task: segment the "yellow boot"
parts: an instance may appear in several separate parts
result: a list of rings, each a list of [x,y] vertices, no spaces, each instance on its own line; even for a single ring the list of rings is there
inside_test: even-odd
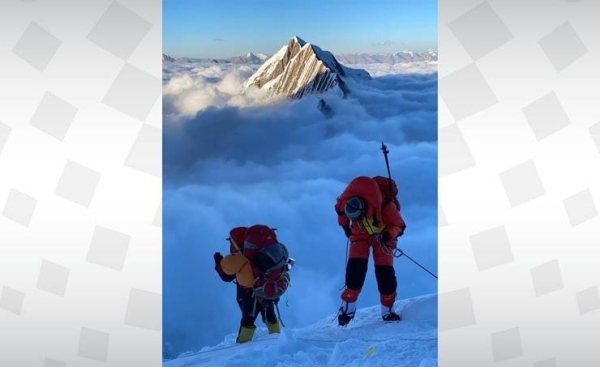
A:
[[[280,333],[280,326],[278,320],[274,321],[276,322],[270,323],[267,322],[267,326],[269,334],[278,333]]]
[[[243,326],[241,326],[239,330],[237,339],[236,340],[237,343],[244,343],[252,340],[254,334],[256,329],[256,326],[249,327]]]

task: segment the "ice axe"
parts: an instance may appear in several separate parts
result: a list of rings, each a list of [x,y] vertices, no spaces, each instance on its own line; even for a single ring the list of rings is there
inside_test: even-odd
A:
[[[402,250],[397,247],[394,248],[393,256],[397,258],[403,256],[404,256],[411,261],[420,267],[431,275],[437,279],[437,276],[422,265],[407,255]],[[390,184],[390,192],[393,192],[393,187],[388,157],[389,151],[383,141],[382,144],[381,149],[384,155]]]
[[[382,144],[381,149],[384,155],[389,180],[390,186],[390,192],[393,192],[393,186],[392,182],[391,173],[389,165],[388,155],[389,151],[383,141]]]

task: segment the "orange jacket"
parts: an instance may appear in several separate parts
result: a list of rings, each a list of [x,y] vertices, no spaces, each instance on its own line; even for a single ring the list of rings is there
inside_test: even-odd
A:
[[[253,288],[255,279],[251,264],[250,263],[246,256],[240,253],[236,253],[225,256],[221,261],[220,265],[223,272],[229,275],[233,275],[235,274],[237,282],[240,286],[247,288]]]

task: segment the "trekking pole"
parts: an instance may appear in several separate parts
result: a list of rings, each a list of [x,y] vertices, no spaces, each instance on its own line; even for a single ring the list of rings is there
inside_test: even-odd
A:
[[[349,239],[347,239],[346,252],[346,257],[345,266],[344,270],[345,269],[347,268],[347,264],[349,259],[348,260],[349,254]],[[344,289],[346,287],[345,283],[340,289],[340,291]]]
[[[347,238],[346,254],[346,266],[347,266],[349,254],[349,238]]]
[[[347,238],[346,251],[346,256],[345,269],[347,269],[347,265],[349,258],[349,250],[350,242],[349,238]],[[341,291],[345,289],[346,288],[346,284],[344,282],[344,284],[339,290]],[[329,322],[332,323],[333,323],[337,317],[337,315],[335,315],[333,319]],[[343,307],[344,301],[342,301],[340,305],[340,309]]]
[[[285,327],[285,323],[284,325],[282,318],[281,320],[281,316],[278,305],[278,302],[274,302],[276,311],[277,311],[277,317],[282,327]]]
[[[394,257],[398,258],[402,256],[404,256],[411,261],[420,267],[431,275],[435,278],[438,279],[438,277],[437,276],[422,265],[407,255],[400,249],[396,247],[394,250]],[[399,253],[399,255],[396,255],[396,253]]]
[[[390,192],[393,192],[393,186],[392,182],[391,173],[389,165],[388,155],[389,151],[383,141],[382,144],[381,149],[384,155],[385,160],[387,169],[390,186]]]

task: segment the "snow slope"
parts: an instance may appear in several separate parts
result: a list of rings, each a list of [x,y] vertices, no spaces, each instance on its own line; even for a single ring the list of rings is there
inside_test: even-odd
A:
[[[265,327],[257,321],[257,331],[252,342],[239,345],[235,343],[236,334],[227,335],[222,343],[213,347],[205,347],[197,352],[187,352],[172,360],[164,362],[163,367],[240,367],[245,366],[268,367],[316,367],[320,366],[337,367],[379,366],[386,367],[437,367],[437,294],[431,294],[410,299],[397,301],[395,307],[402,315],[402,321],[398,323],[384,323],[381,319],[379,305],[358,310],[355,319],[345,328],[338,327],[335,314],[308,327],[292,329],[282,328],[282,333],[278,335],[268,335]],[[285,323],[285,307],[280,305],[283,320]]]

